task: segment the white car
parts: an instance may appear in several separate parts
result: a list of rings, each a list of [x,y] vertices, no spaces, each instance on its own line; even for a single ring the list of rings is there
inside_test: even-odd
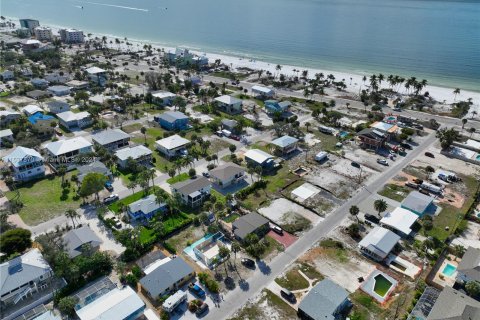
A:
[[[378,158],[377,161],[377,163],[387,166],[388,166],[388,164],[387,160]]]

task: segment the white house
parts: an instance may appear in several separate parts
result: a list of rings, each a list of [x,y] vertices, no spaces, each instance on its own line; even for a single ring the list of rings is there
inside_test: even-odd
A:
[[[121,148],[128,146],[130,139],[130,135],[119,129],[108,129],[92,135],[92,140],[95,145],[100,146],[109,150],[114,151]]]
[[[93,152],[92,144],[89,141],[82,137],[76,137],[71,139],[65,140],[61,140],[49,143],[45,146],[45,150],[48,156],[48,162],[54,166],[58,166],[63,165],[67,166],[67,169],[72,169],[76,167],[75,158],[80,155],[88,153]]]
[[[149,164],[152,159],[152,151],[146,147],[142,145],[132,147],[124,148],[116,151],[115,154],[118,160],[117,162],[120,167],[125,169],[128,165],[128,159],[130,158],[141,164]]]
[[[14,179],[18,181],[26,181],[44,176],[45,172],[44,159],[36,150],[19,146],[1,160],[8,164],[12,172]]]
[[[70,130],[75,129],[84,128],[92,124],[92,119],[90,113],[86,112],[87,111],[76,113],[75,113],[71,111],[65,111],[67,112],[63,112],[56,114],[56,115],[59,120],[60,124]]]
[[[155,142],[157,150],[169,158],[186,154],[186,147],[190,142],[189,140],[179,136],[175,134],[169,137],[159,140]]]
[[[381,261],[386,258],[393,249],[400,239],[400,236],[389,230],[382,227],[377,226],[368,233],[359,243],[359,247],[361,252],[368,256],[377,261]]]
[[[47,92],[48,91],[54,95],[57,96],[62,96],[69,95],[71,91],[71,88],[67,86],[61,85],[57,85],[55,86],[51,86],[47,88]]]
[[[106,83],[107,77],[107,71],[101,68],[97,67],[94,66],[86,69],[87,74],[90,81],[94,82],[101,86],[102,86]]]
[[[255,97],[266,98],[271,98],[275,95],[275,91],[272,89],[265,87],[256,85],[251,88],[252,93]]]
[[[412,227],[413,225],[419,217],[419,216],[409,210],[401,208],[402,207],[397,207],[391,212],[386,213],[380,221],[380,225],[388,229],[389,229],[403,237],[407,237],[412,231]]]
[[[250,149],[244,154],[245,160],[248,164],[254,165],[256,166],[260,166],[264,168],[272,168],[275,164],[274,157],[271,155],[259,149]]]
[[[222,95],[222,96],[215,98],[218,107],[224,111],[231,114],[239,113],[243,111],[242,106],[242,100],[236,98],[229,95]]]
[[[164,106],[167,105],[171,105],[173,101],[173,100],[176,96],[174,93],[166,91],[155,91],[157,92],[152,92],[153,102],[155,104]]]
[[[38,106],[36,105],[28,105],[22,108],[22,112],[28,117],[33,115],[38,112],[44,113],[43,112],[44,110]]]
[[[3,129],[5,130],[0,130],[0,147],[3,147],[3,145],[1,145],[1,142],[6,141],[13,142],[14,140],[13,133],[11,129]]]

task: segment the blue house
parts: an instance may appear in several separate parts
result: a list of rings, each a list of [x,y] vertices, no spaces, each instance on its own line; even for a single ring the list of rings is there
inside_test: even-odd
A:
[[[280,112],[282,113],[288,111],[289,107],[291,106],[291,102],[289,101],[284,101],[280,102],[276,100],[267,100],[263,103],[265,104],[265,109],[266,109],[268,113],[273,113]]]
[[[159,213],[163,213],[167,211],[168,207],[166,203],[158,203],[155,195],[150,195],[137,201],[130,204],[127,208],[127,212],[133,220],[148,220],[152,218],[155,214]]]
[[[162,128],[171,131],[184,130],[188,129],[189,118],[184,113],[176,111],[168,111],[170,112],[165,112],[159,115],[154,117],[154,120],[158,122]]]

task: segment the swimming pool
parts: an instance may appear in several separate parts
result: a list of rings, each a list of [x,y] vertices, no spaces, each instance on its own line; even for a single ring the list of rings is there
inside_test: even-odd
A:
[[[208,234],[195,242],[189,246],[184,249],[183,251],[187,254],[191,256],[195,256],[194,255],[193,249],[200,244],[214,236],[213,234]]]
[[[388,292],[392,286],[393,284],[385,277],[381,274],[379,274],[374,278],[375,282],[374,287],[374,292],[376,293],[383,298]]]
[[[442,274],[449,277],[453,276],[456,271],[457,268],[454,265],[447,263],[442,272]]]
[[[342,131],[339,133],[339,135],[342,139],[343,138],[347,136],[348,134],[348,132]]]

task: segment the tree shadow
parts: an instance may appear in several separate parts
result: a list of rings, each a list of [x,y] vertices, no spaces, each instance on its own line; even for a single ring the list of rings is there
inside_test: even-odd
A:
[[[233,290],[237,287],[236,286],[234,279],[231,277],[226,277],[224,281],[225,287],[226,285],[227,290]]]
[[[269,275],[271,272],[271,268],[262,260],[257,260],[257,265],[261,273],[265,275]]]
[[[244,279],[240,279],[239,282],[239,286],[242,291],[248,291],[250,287],[248,282]]]

